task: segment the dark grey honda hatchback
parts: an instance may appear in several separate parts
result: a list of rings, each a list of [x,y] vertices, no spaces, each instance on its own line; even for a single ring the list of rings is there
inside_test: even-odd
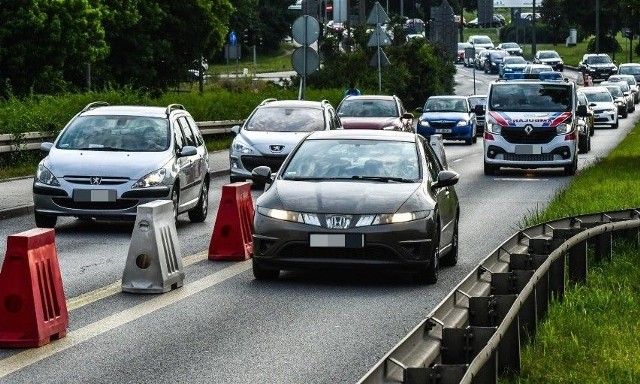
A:
[[[272,174],[269,167],[256,167],[251,175],[255,181],[266,184],[265,192],[257,199],[254,223],[253,254],[253,272],[256,279],[278,279],[281,270],[335,267],[398,269],[411,272],[417,282],[433,283],[437,282],[439,265],[456,265],[458,256],[458,231],[459,205],[454,186],[458,180],[458,174],[446,168],[441,148],[434,150],[431,144],[420,135],[408,132],[369,130],[337,130],[311,133],[302,140],[290,154],[276,174]]]

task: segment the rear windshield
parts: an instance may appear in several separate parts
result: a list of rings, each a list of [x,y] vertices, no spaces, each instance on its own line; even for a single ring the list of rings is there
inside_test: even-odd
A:
[[[504,82],[506,83],[495,84],[492,88],[489,97],[489,102],[491,110],[498,111],[523,111],[546,112],[563,112],[572,110],[572,90],[571,85],[547,83],[533,83],[529,84]]]

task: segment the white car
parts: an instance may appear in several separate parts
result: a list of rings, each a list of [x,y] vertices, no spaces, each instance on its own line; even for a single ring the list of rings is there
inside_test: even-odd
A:
[[[612,129],[618,128],[619,124],[618,115],[618,108],[609,90],[605,87],[599,86],[595,86],[591,87],[582,87],[580,90],[586,97],[594,112],[594,123],[597,125],[610,125]]]
[[[543,64],[530,64],[526,66],[525,66],[523,70],[523,73],[528,74],[538,74],[542,72],[553,72],[553,68],[549,65]]]
[[[481,47],[487,49],[492,49],[494,48],[494,44],[490,37],[486,35],[472,35],[468,38],[467,42],[471,44],[476,48]]]

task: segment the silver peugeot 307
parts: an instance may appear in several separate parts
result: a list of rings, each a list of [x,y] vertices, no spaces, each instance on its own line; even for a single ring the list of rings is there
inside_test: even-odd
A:
[[[236,126],[231,129],[236,135],[229,150],[230,162],[230,182],[250,180],[252,170],[258,166],[269,166],[273,172],[277,171],[287,156],[297,143],[310,132],[337,129],[342,129],[342,124],[331,104],[326,100],[321,101],[287,100],[266,99],[257,106],[242,126]]]
[[[95,102],[88,105],[69,121],[53,143],[47,142],[41,144],[41,149],[49,154],[38,165],[33,185],[33,193],[35,222],[38,227],[55,227],[58,216],[70,216],[111,220],[135,220],[138,205],[160,199],[172,200],[175,219],[183,212],[188,212],[189,219],[194,222],[205,221],[208,210],[209,175],[208,153],[202,136],[193,118],[182,105],[172,104],[166,107],[134,106],[110,106],[104,102]]]
[[[458,257],[458,233],[459,203],[454,187],[459,177],[456,172],[447,169],[429,142],[416,133],[376,130],[338,130],[310,133],[292,152],[275,176],[267,166],[254,168],[253,177],[268,187],[257,200],[254,220],[253,255],[253,272],[256,279],[277,279],[281,270],[335,267],[340,269],[369,267],[409,271],[419,283],[433,283],[437,282],[439,265],[456,265]]]

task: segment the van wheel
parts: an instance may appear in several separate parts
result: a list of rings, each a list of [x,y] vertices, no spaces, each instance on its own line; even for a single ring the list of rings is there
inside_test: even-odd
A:
[[[572,176],[576,174],[577,168],[577,155],[576,157],[575,155],[574,160],[571,165],[564,167],[564,175],[567,176]]]

